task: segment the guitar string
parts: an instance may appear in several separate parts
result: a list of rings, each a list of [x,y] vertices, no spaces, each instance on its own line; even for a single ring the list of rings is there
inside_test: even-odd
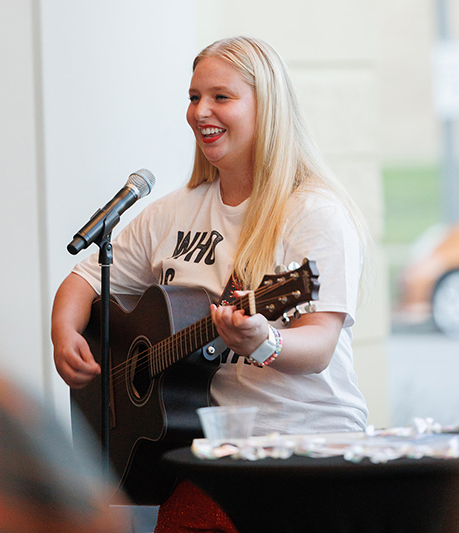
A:
[[[136,359],[135,371],[143,371],[151,365],[152,369],[155,369],[155,364],[161,361],[161,357],[165,352],[171,354],[167,358],[169,364],[164,368],[154,370],[153,378],[174,363],[200,348],[193,345],[190,339],[190,351],[186,345],[187,338],[190,338],[192,334],[201,336],[201,342],[203,333],[210,333],[209,329],[215,329],[216,336],[218,335],[214,326],[210,314],[196,323],[165,339],[143,351],[138,353]],[[261,300],[260,297],[292,281],[294,278],[289,278],[269,286],[262,287],[256,291],[257,302],[259,306],[271,303],[278,300],[278,297],[273,297],[269,299]],[[111,370],[110,376],[112,380],[112,387],[116,386],[125,379],[124,375],[126,366],[131,363],[132,359],[122,362]],[[234,305],[240,308],[246,307],[248,303],[248,296],[246,295],[237,300]]]
[[[184,335],[187,332],[198,326],[196,325],[205,322],[204,330],[208,328],[211,321],[211,315],[207,315],[196,323],[189,326],[180,331],[175,334],[168,337],[160,341],[143,352],[137,355],[139,356],[148,353],[158,347],[159,351],[164,351],[160,348],[167,348],[167,345],[171,345],[178,344],[175,340]],[[112,372],[116,372],[124,366],[126,365],[126,360],[112,369]],[[247,298],[243,297],[238,300],[238,304],[242,302],[242,300]],[[202,326],[200,329],[203,330]]]
[[[150,354],[153,358],[152,369],[159,356],[162,356],[165,348],[175,347],[175,353],[170,354],[168,365],[164,368],[157,369],[154,373],[153,378],[174,363],[197,350],[199,347],[193,347],[190,343],[190,350],[185,346],[185,353],[183,352],[184,348],[183,338],[187,339],[193,331],[195,335],[200,333],[202,338],[202,330],[208,331],[209,328],[215,328],[210,315],[199,321],[201,328],[194,324],[182,330],[176,334],[158,343],[144,351],[137,354],[136,363],[136,371],[143,371],[144,367],[148,367],[150,363]],[[131,362],[127,360],[113,368],[111,373],[112,381],[112,385],[115,386],[119,384],[119,377],[124,382],[124,375],[125,367]],[[247,303],[249,297],[245,296],[236,301],[236,305],[241,306]],[[259,289],[257,297],[264,292],[268,292],[273,290],[273,286]],[[266,305],[270,300],[259,300],[259,305]],[[287,280],[277,285],[280,286],[291,280]],[[277,300],[271,297],[271,302]],[[204,321],[205,327],[201,326]]]
[[[181,360],[183,352],[183,338],[193,333],[202,337],[202,331],[208,332],[209,329],[215,328],[209,315],[200,321],[200,326],[190,326],[179,332],[172,337],[165,339],[143,351],[137,354],[135,371],[140,372],[150,367],[153,369],[153,377],[159,374],[162,370],[155,369],[155,363],[161,360],[160,356],[162,353],[170,351],[171,346],[181,354],[169,356],[173,359]],[[125,368],[130,364],[130,360],[126,360],[112,369],[111,376],[114,386],[125,379]],[[167,368],[176,360],[171,362],[165,367]],[[194,353],[192,349],[189,354]]]
[[[190,330],[197,329],[198,324],[205,322],[205,327],[200,327],[199,331],[206,330],[213,325],[211,318],[211,315],[208,315],[196,323],[189,326],[178,332],[174,335],[170,336],[151,347],[146,350],[138,354],[138,357],[145,354],[156,351],[161,351],[171,345],[175,345],[179,344],[176,340],[183,336],[187,337]],[[246,295],[235,301],[235,305],[242,307],[247,307],[248,300],[248,296]],[[273,291],[273,286],[268,287],[262,287],[257,292],[257,297],[265,292]],[[124,370],[124,366],[128,363],[125,361],[112,369],[113,374],[119,370]],[[265,305],[269,301],[265,300],[259,302]]]
[[[191,336],[195,336],[194,344],[206,344],[196,340],[198,336],[202,339],[203,334],[209,333],[209,330],[214,330],[216,335],[207,342],[209,342],[218,335],[210,315],[201,319],[199,327],[194,324],[185,328],[176,334],[160,342],[137,354],[135,370],[142,371],[150,366],[152,366],[154,377],[173,364],[181,359],[197,350],[192,343],[193,341],[186,343],[187,339]],[[111,375],[112,382],[114,386],[125,379],[125,369],[131,361],[127,359],[112,369]],[[171,347],[173,353],[169,357],[165,368],[155,369],[155,364],[163,358],[164,352],[171,352]],[[187,344],[191,345],[189,350]]]

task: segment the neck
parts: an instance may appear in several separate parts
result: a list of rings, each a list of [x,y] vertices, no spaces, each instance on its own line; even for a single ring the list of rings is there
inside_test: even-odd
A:
[[[251,172],[249,175],[245,174],[230,175],[225,173],[220,175],[220,192],[223,203],[229,206],[236,206],[240,204],[248,198],[249,198],[252,192],[252,177]]]

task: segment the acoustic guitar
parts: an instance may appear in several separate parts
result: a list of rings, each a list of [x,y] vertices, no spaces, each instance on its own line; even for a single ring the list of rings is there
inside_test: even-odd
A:
[[[210,297],[205,289],[152,285],[135,304],[114,298],[110,301],[110,416],[109,455],[111,464],[120,480],[119,487],[125,491],[134,503],[145,505],[157,505],[166,499],[177,481],[162,469],[159,459],[165,451],[190,444],[194,438],[203,437],[196,409],[209,404],[211,379],[220,366],[221,340],[209,314]],[[258,289],[232,302],[238,309],[244,309],[246,314],[261,313],[269,320],[276,320],[287,310],[318,298],[318,273],[314,262],[306,260],[302,266],[291,272],[266,276]],[[73,389],[71,393],[72,405],[82,412],[95,432],[100,436],[100,378],[96,378],[82,389]],[[96,360],[100,362],[100,333],[101,307],[100,299],[94,302],[89,322],[84,335]],[[85,446],[85,439],[73,424],[75,446]]]

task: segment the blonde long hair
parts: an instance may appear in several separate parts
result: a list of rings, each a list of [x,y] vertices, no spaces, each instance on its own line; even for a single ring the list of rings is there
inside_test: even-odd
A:
[[[193,65],[193,71],[201,60],[207,57],[217,57],[227,62],[239,72],[253,89],[256,97],[256,120],[253,153],[253,188],[242,227],[235,262],[235,272],[246,288],[257,288],[265,273],[273,271],[276,248],[284,228],[287,202],[297,189],[314,191],[321,190],[332,194],[348,209],[364,244],[368,239],[368,234],[363,216],[342,185],[327,166],[308,132],[296,94],[285,64],[275,50],[263,41],[247,37],[236,37],[218,41],[205,48],[196,58]],[[187,187],[194,188],[205,182],[213,182],[218,176],[218,170],[205,157],[196,144],[194,167]]]

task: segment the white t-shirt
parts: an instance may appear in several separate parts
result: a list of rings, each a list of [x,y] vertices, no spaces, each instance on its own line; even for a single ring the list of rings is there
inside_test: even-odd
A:
[[[346,312],[346,318],[335,352],[327,369],[319,374],[297,375],[284,374],[269,366],[261,368],[250,365],[242,357],[236,358],[231,354],[223,359],[221,367],[213,378],[211,390],[213,402],[223,405],[256,405],[259,409],[256,425],[256,434],[265,434],[276,431],[283,433],[305,433],[364,429],[368,412],[364,399],[357,386],[357,380],[353,367],[351,326],[354,322],[361,263],[360,243],[354,226],[344,208],[325,194],[303,193],[292,197],[282,238],[276,254],[277,264],[289,265],[293,261],[300,263],[305,257],[316,262],[319,273],[320,290],[317,311]],[[181,188],[148,205],[113,241],[114,260],[111,269],[111,292],[119,294],[141,294],[153,283],[205,287],[214,301],[218,301],[232,272],[241,225],[248,201],[233,208],[222,203],[218,180],[211,184],[204,184],[195,189]],[[100,293],[100,270],[97,253],[75,267],[74,271],[83,277]]]

